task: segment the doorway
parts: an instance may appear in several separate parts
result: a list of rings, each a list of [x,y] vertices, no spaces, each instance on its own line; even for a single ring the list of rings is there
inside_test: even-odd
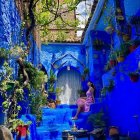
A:
[[[61,88],[62,90],[62,92],[59,97],[61,101],[62,104],[75,104],[77,99],[78,99],[79,95],[78,94],[78,90],[82,89],[81,88],[81,76],[79,72],[76,69],[72,68],[68,69],[66,68],[68,67],[64,68],[58,73],[57,80],[57,87]]]

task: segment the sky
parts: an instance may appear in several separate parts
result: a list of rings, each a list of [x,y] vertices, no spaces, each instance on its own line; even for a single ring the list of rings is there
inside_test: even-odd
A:
[[[86,23],[88,20],[91,10],[93,3],[94,0],[87,0],[85,1],[87,2],[83,1],[77,6],[76,15],[77,13],[76,17],[79,19],[80,23],[78,27],[85,28]],[[77,36],[80,37],[81,36],[83,31],[77,31]]]

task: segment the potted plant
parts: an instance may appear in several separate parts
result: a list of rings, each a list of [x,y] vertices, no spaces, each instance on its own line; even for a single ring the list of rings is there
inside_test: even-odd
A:
[[[107,118],[104,113],[102,109],[97,113],[93,114],[88,117],[88,120],[92,125],[94,129],[94,130],[90,132],[92,136],[93,136],[95,140],[101,139],[104,140],[105,138],[105,129],[107,126]]]
[[[60,95],[63,90],[61,88],[57,87],[55,93],[56,91],[57,100],[56,98],[56,102],[57,106],[59,104],[61,104],[61,100],[59,98]]]
[[[101,50],[103,48],[104,42],[101,40],[96,38],[93,42],[93,46],[95,50]]]
[[[27,121],[26,123],[19,119],[9,119],[8,127],[10,131],[11,131],[13,135],[16,135],[16,138],[19,139],[22,137],[27,137],[27,136],[29,132],[28,128],[29,128],[30,123],[31,125],[31,121]]]
[[[132,82],[137,82],[139,79],[139,74],[136,70],[136,72],[131,72],[129,73],[130,79]]]
[[[42,119],[42,112],[41,108],[42,106],[46,106],[47,102],[46,96],[42,96],[42,94],[38,92],[35,93],[37,94],[32,94],[34,93],[30,94],[29,98],[30,104],[30,110],[32,115],[33,113],[36,117],[37,124],[39,124]]]

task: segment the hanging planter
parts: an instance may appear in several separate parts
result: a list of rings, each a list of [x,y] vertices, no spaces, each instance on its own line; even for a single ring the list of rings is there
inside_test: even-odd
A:
[[[130,80],[133,82],[137,82],[139,79],[139,73],[137,72],[131,72],[130,74],[129,72]]]
[[[108,34],[112,34],[114,31],[114,29],[112,25],[108,25],[105,29],[105,30]]]
[[[116,19],[119,21],[123,21],[124,19],[124,17],[120,8],[117,8],[116,11]]]

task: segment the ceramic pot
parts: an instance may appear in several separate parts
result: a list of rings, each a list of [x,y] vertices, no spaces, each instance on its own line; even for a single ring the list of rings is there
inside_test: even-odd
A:
[[[109,136],[112,136],[119,135],[119,132],[118,127],[114,126],[111,126],[109,129]]]

